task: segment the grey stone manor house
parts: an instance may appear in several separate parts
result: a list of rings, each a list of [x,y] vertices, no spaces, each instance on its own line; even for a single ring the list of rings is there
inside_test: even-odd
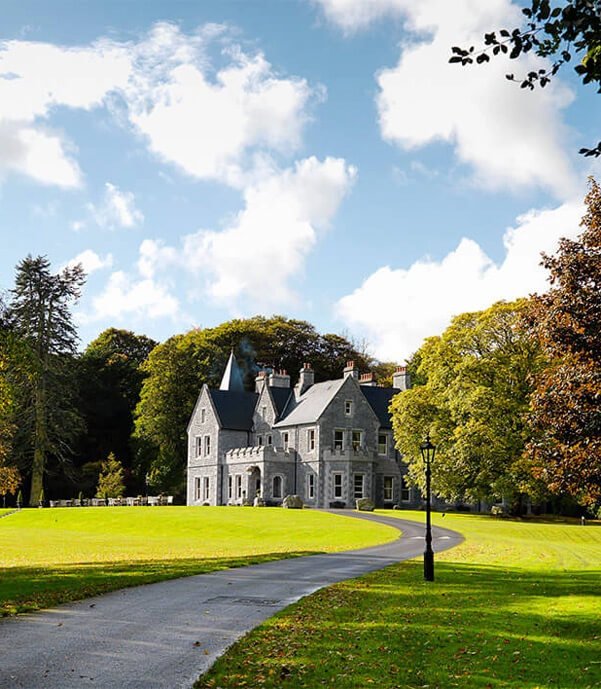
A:
[[[203,385],[188,426],[188,463],[187,504],[195,505],[253,504],[255,497],[260,497],[268,504],[280,504],[287,494],[298,494],[306,505],[317,507],[341,506],[354,507],[356,498],[368,497],[379,507],[414,503],[416,496],[405,484],[403,478],[406,468],[394,446],[388,406],[393,396],[409,386],[406,368],[399,367],[394,375],[392,388],[378,387],[372,374],[360,375],[352,362],[348,362],[340,379],[315,383],[312,365],[304,363],[296,387],[290,388],[290,377],[285,371],[259,372],[254,393],[244,390],[241,372],[232,352],[218,390]]]

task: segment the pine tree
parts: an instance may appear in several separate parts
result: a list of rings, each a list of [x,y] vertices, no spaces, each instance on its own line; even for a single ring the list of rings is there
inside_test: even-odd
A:
[[[27,257],[17,265],[16,279],[9,308],[11,326],[23,345],[15,373],[17,379],[19,422],[15,440],[15,450],[22,464],[31,472],[30,505],[36,504],[43,487],[43,479],[49,456],[63,461],[69,457],[71,442],[80,428],[80,418],[72,399],[72,359],[76,352],[77,335],[70,311],[71,304],[79,298],[85,276],[81,265],[65,269],[57,275],[51,274],[49,261],[44,257]]]
[[[102,470],[99,479],[97,491],[97,497],[103,498],[110,497],[122,497],[125,491],[124,482],[124,470],[120,461],[115,456],[112,451],[102,465]]]

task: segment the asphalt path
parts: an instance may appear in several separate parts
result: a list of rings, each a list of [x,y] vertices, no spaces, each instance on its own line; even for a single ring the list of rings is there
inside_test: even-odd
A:
[[[286,606],[323,587],[421,555],[424,549],[424,526],[414,522],[373,514],[336,510],[336,513],[380,522],[402,530],[401,538],[386,544],[359,550],[289,559],[183,578],[122,590],[43,611],[0,621],[0,689],[79,689],[86,687],[97,689],[190,689],[194,683],[233,642]],[[463,538],[454,531],[433,527],[433,549],[440,551],[457,545]]]

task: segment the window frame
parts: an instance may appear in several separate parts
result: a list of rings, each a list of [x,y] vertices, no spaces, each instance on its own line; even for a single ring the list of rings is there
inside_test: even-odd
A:
[[[283,432],[282,433],[282,441],[284,451],[289,449],[289,434],[287,431]]]
[[[201,490],[201,476],[195,476],[194,485],[194,500],[196,501],[200,500]]]
[[[343,472],[333,472],[332,476],[333,498],[336,499],[342,499],[343,495]]]
[[[353,400],[347,399],[344,402],[344,410],[345,416],[350,417],[354,416],[353,415]]]
[[[204,478],[203,476],[203,501],[208,501],[210,498],[210,478],[209,476],[205,476]]]
[[[307,498],[311,500],[315,500],[315,474],[311,473],[307,477]]]
[[[277,474],[272,477],[272,486],[271,484],[272,492],[272,497],[275,499],[282,499],[284,494],[284,478],[281,474]],[[279,483],[279,494],[276,494],[276,481],[280,482]]]
[[[355,452],[363,448],[364,431],[361,429],[351,429],[351,447]],[[359,438],[358,441],[355,441],[355,434],[358,434]]]
[[[315,428],[307,429],[307,451],[311,452],[315,451],[316,441],[316,437]]]
[[[359,472],[353,473],[353,499],[361,499],[365,497],[365,473]],[[357,487],[357,479],[360,479],[360,494],[358,494]]]
[[[386,474],[383,478],[383,502],[394,502],[394,486],[395,476],[386,476]],[[389,497],[386,496],[389,488]],[[388,480],[390,484],[388,487],[387,485]]]
[[[236,499],[241,499],[242,497],[242,475],[240,474],[236,474],[235,477],[235,491]]]
[[[344,451],[345,447],[345,434],[344,429],[333,429],[333,450],[339,449],[340,451]],[[338,432],[341,437],[340,442],[338,448],[337,445],[336,435]]]
[[[388,443],[389,437],[387,433],[379,432],[378,435],[378,455],[381,456],[388,456]],[[385,440],[384,445],[384,450],[382,453],[381,449],[381,446],[380,439],[382,436]]]
[[[400,499],[401,502],[410,502],[411,498],[410,492],[410,488],[407,484],[404,476],[401,476],[401,480]]]
[[[202,455],[202,450],[203,436],[199,435],[195,437],[194,454],[195,458],[201,457]]]
[[[205,435],[204,438],[204,456],[206,457],[210,455],[211,449],[211,436],[209,435]]]
[[[201,418],[200,423],[203,424],[206,422],[206,408],[202,407],[200,411],[201,413]]]
[[[230,473],[228,476],[228,500],[231,500],[233,497],[233,477]]]

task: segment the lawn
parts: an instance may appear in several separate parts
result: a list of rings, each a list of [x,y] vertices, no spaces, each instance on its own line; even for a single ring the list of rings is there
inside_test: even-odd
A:
[[[467,539],[461,546],[436,556],[436,582],[424,583],[422,561],[408,562],[322,590],[285,610],[238,642],[196,685],[196,689],[247,687],[268,687],[356,689],[370,687],[381,689],[465,689],[589,689],[601,686],[601,526],[504,520],[483,516],[450,514],[434,516],[434,523],[462,532]],[[423,520],[424,513],[396,512],[392,516]]]
[[[342,517],[308,510],[260,509],[245,508],[124,507],[120,508],[70,508],[21,510],[0,520],[0,615],[26,611],[129,586],[247,564],[317,552],[331,552],[368,546],[392,540],[398,536],[398,531],[384,525],[348,520]]]

